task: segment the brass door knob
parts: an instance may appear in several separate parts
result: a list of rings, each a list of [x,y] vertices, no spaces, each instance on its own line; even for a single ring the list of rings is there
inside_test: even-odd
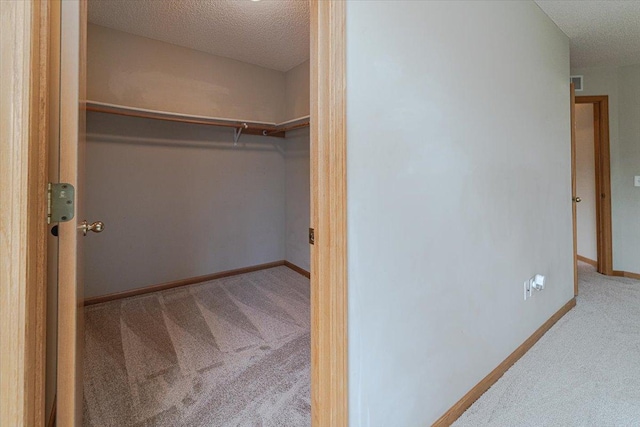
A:
[[[574,197],[573,200],[574,202],[579,203],[581,202],[581,198],[579,197]]]
[[[82,230],[83,234],[83,236],[87,236],[88,231],[93,231],[91,232],[99,233],[103,231],[105,226],[103,222],[101,221],[97,221],[90,224],[85,220],[84,220],[78,228]]]

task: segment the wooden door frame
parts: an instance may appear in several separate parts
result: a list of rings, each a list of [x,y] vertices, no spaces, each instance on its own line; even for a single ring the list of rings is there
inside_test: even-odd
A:
[[[83,403],[83,371],[84,315],[83,306],[84,294],[82,237],[78,229],[80,222],[83,218],[82,199],[84,194],[83,167],[84,150],[86,89],[86,56],[87,0],[61,1],[59,16],[61,20],[59,28],[60,48],[57,53],[60,59],[59,88],[59,180],[75,186],[75,214],[72,220],[59,223],[58,252],[57,354],[56,399],[56,424],[67,426],[82,425]],[[73,376],[59,374],[74,372]]]
[[[315,231],[315,243],[311,248],[311,395],[312,427],[344,427],[348,426],[347,353],[347,284],[346,149],[346,65],[345,28],[346,6],[344,1],[311,0],[311,207],[311,226]]]
[[[597,272],[606,275],[613,275],[612,238],[611,196],[610,161],[609,122],[609,116],[608,95],[600,96],[575,96],[575,104],[593,104],[595,164],[596,208],[597,252]]]
[[[2,143],[0,159],[0,180],[7,195],[0,205],[0,353],[0,425],[23,426],[44,426],[44,407],[46,344],[46,232],[46,188],[48,168],[48,48],[49,2],[45,0],[0,2],[1,14],[0,36],[2,55],[0,78],[4,90],[0,91],[0,139]]]
[[[5,188],[11,188],[11,202],[0,204],[0,225],[1,237],[0,278],[3,284],[1,293],[0,341],[3,351],[0,355],[0,425],[44,425],[44,402],[46,319],[46,184],[48,177],[48,109],[50,81],[49,45],[50,41],[49,0],[37,0],[26,2],[2,2],[2,7],[12,8],[10,14],[3,14],[2,49],[14,61],[10,83],[11,90],[1,92],[2,105],[11,105],[10,117],[14,126],[3,128],[3,154],[0,158],[0,177]],[[346,5],[341,1],[311,0],[311,227],[315,229],[315,243],[311,249],[311,305],[312,317],[311,344],[312,426],[344,427],[348,426],[347,351],[346,176],[345,23]]]

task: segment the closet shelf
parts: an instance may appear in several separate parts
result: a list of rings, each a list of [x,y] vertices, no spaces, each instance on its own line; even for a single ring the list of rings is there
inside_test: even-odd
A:
[[[86,111],[105,113],[125,116],[203,125],[235,128],[234,138],[237,140],[241,134],[245,134],[265,136],[280,137],[285,138],[286,132],[301,128],[308,127],[310,122],[310,117],[306,116],[280,123],[261,122],[229,119],[195,115],[190,115],[178,113],[153,110],[93,101],[86,101]]]

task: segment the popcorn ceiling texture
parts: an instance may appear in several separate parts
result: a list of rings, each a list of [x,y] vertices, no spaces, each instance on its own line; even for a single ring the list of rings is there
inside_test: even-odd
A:
[[[607,65],[614,66],[622,66],[640,63],[640,1],[579,1],[555,0],[551,1],[537,0],[536,2],[540,7],[570,39],[571,61],[571,67],[583,67]]]
[[[245,0],[225,0],[207,1],[191,0],[169,1],[145,0],[89,0],[89,22],[138,35],[281,71],[287,71],[309,59],[309,6],[307,1],[295,0],[267,0],[256,2]]]

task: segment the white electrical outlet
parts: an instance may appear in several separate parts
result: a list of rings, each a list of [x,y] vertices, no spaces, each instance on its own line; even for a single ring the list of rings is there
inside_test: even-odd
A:
[[[634,186],[636,187],[640,187],[640,176],[635,176],[634,179]]]
[[[536,274],[535,276],[531,278],[524,282],[523,288],[524,294],[524,300],[526,301],[527,299],[532,297],[532,292],[534,289],[538,291],[542,291],[545,287],[545,276],[540,274]]]
[[[537,289],[535,290],[540,291],[544,290],[545,286],[545,282],[546,280],[545,276],[540,274],[536,274],[535,276],[530,279],[530,290],[533,289]]]

